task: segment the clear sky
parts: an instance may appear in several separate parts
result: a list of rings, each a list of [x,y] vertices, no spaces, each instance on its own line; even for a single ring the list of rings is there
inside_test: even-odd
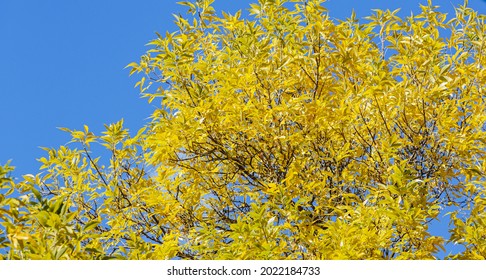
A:
[[[103,125],[124,118],[126,126],[136,132],[145,122],[154,107],[141,98],[137,89],[133,87],[138,77],[128,77],[128,69],[123,69],[127,64],[138,59],[147,50],[146,43],[155,37],[155,32],[175,31],[172,14],[185,11],[172,0],[100,0],[96,1],[64,0],[1,0],[0,7],[0,165],[11,159],[16,169],[15,174],[35,173],[39,165],[35,159],[45,155],[39,147],[57,147],[69,142],[69,135],[58,130],[57,126],[80,130],[85,123],[97,134],[103,129]],[[409,15],[412,10],[418,12],[420,4],[428,1],[409,0],[405,1],[381,0],[370,1],[330,0],[325,4],[333,18],[342,19],[348,17],[353,9],[360,18],[369,15],[374,8],[391,9],[401,8],[401,15]],[[216,0],[215,5],[218,11],[224,10],[234,12],[240,9],[246,9],[253,0]],[[470,0],[470,6],[486,14],[486,2],[481,0]],[[451,13],[453,4],[460,4],[461,0],[436,1],[435,2]]]
[[[80,130],[85,123],[96,133],[101,133],[104,124],[115,122],[123,118],[127,127],[134,133],[145,124],[154,107],[141,98],[137,89],[133,87],[138,77],[128,77],[128,69],[123,69],[127,64],[138,59],[148,48],[144,45],[155,37],[155,32],[176,31],[172,13],[183,13],[183,9],[172,0],[94,0],[88,1],[72,0],[0,0],[0,165],[12,158],[12,165],[16,166],[15,177],[27,173],[37,173],[40,165],[35,159],[46,155],[39,147],[58,147],[67,143],[70,139],[68,134],[58,131],[57,126]],[[369,15],[372,9],[401,9],[400,15],[404,16],[419,12],[419,3],[426,4],[427,0],[376,0],[372,1],[358,0],[330,0],[325,4],[331,16],[337,19],[346,19],[354,8],[359,19]],[[218,12],[222,10],[232,12],[247,8],[254,0],[215,0],[215,6]],[[463,4],[462,0],[435,1],[434,4],[441,6],[443,11],[453,13],[453,5]],[[486,14],[486,2],[482,0],[469,0],[469,6],[482,13]]]

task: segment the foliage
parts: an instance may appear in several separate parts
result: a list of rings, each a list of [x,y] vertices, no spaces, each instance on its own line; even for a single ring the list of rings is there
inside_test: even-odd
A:
[[[0,248],[7,248],[6,259],[104,259],[108,258],[157,259],[432,259],[450,242],[463,245],[463,252],[448,257],[458,259],[486,259],[485,140],[485,17],[464,5],[457,7],[455,17],[450,19],[429,2],[418,15],[400,19],[395,11],[377,10],[361,24],[353,15],[346,21],[331,20],[323,0],[296,1],[262,0],[250,5],[248,18],[241,13],[216,15],[210,0],[180,3],[188,7],[189,17],[175,16],[178,32],[162,34],[150,43],[152,47],[139,63],[130,63],[131,73],[145,73],[137,85],[150,102],[161,101],[147,126],[131,138],[122,121],[107,126],[102,135],[97,136],[86,127],[82,131],[63,129],[72,134],[74,144],[47,150],[48,156],[41,159],[43,174],[25,176],[18,184],[1,182],[24,195],[18,198],[2,196],[0,220],[6,231],[0,233]],[[432,235],[429,226],[432,221],[445,219],[446,212],[451,210],[450,239]],[[110,155],[109,164],[93,157],[94,143],[102,145]]]

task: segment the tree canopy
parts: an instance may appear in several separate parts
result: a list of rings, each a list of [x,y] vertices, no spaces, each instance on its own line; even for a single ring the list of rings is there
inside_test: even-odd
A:
[[[148,101],[158,105],[146,126],[133,135],[120,122],[108,125],[102,134],[96,135],[85,126],[82,130],[63,129],[72,135],[72,143],[57,149],[46,148],[39,175],[25,175],[20,182],[14,182],[8,175],[12,168],[5,164],[0,170],[0,256],[6,259],[318,259],[433,259],[449,243],[462,245],[461,252],[446,257],[453,259],[486,259],[485,136],[486,33],[485,18],[464,4],[455,8],[455,15],[448,17],[430,2],[421,8],[422,13],[403,18],[397,16],[397,11],[377,10],[364,20],[358,20],[354,14],[342,21],[331,19],[324,0],[260,0],[249,7],[249,15],[216,13],[209,0],[192,2],[180,2],[188,8],[187,16],[175,15],[178,31],[160,34],[150,43],[151,49],[136,63],[128,64],[132,74],[143,73],[138,85]],[[431,222],[445,220],[445,215],[450,215],[449,238],[431,234]]]

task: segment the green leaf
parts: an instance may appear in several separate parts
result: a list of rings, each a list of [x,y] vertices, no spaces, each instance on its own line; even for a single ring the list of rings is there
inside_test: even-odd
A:
[[[100,223],[101,222],[94,220],[90,220],[92,221],[87,222],[84,227],[83,230],[84,231],[89,231],[96,228]]]

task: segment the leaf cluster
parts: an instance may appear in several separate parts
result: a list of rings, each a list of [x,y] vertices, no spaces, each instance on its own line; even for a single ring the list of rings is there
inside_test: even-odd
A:
[[[448,258],[485,259],[485,143],[486,104],[484,99],[485,69],[485,17],[465,5],[457,6],[454,18],[449,18],[429,1],[420,14],[401,18],[397,11],[377,10],[362,23],[353,14],[348,20],[336,21],[329,16],[323,0],[294,1],[262,0],[250,5],[248,18],[241,13],[217,15],[209,0],[179,3],[188,7],[188,16],[174,15],[178,31],[160,36],[149,44],[153,47],[137,63],[130,63],[131,73],[144,73],[137,85],[150,102],[159,101],[148,125],[131,138],[122,121],[106,126],[106,131],[98,137],[85,126],[83,131],[64,130],[71,133],[74,144],[47,150],[48,156],[39,160],[45,173],[27,177],[13,187],[26,195],[23,199],[12,198],[2,206],[2,224],[6,229],[8,258],[240,259],[433,259],[449,242],[462,246],[465,250]],[[443,220],[451,208],[450,238],[431,234],[430,223]],[[109,162],[104,166],[91,150],[96,142],[108,152]]]

